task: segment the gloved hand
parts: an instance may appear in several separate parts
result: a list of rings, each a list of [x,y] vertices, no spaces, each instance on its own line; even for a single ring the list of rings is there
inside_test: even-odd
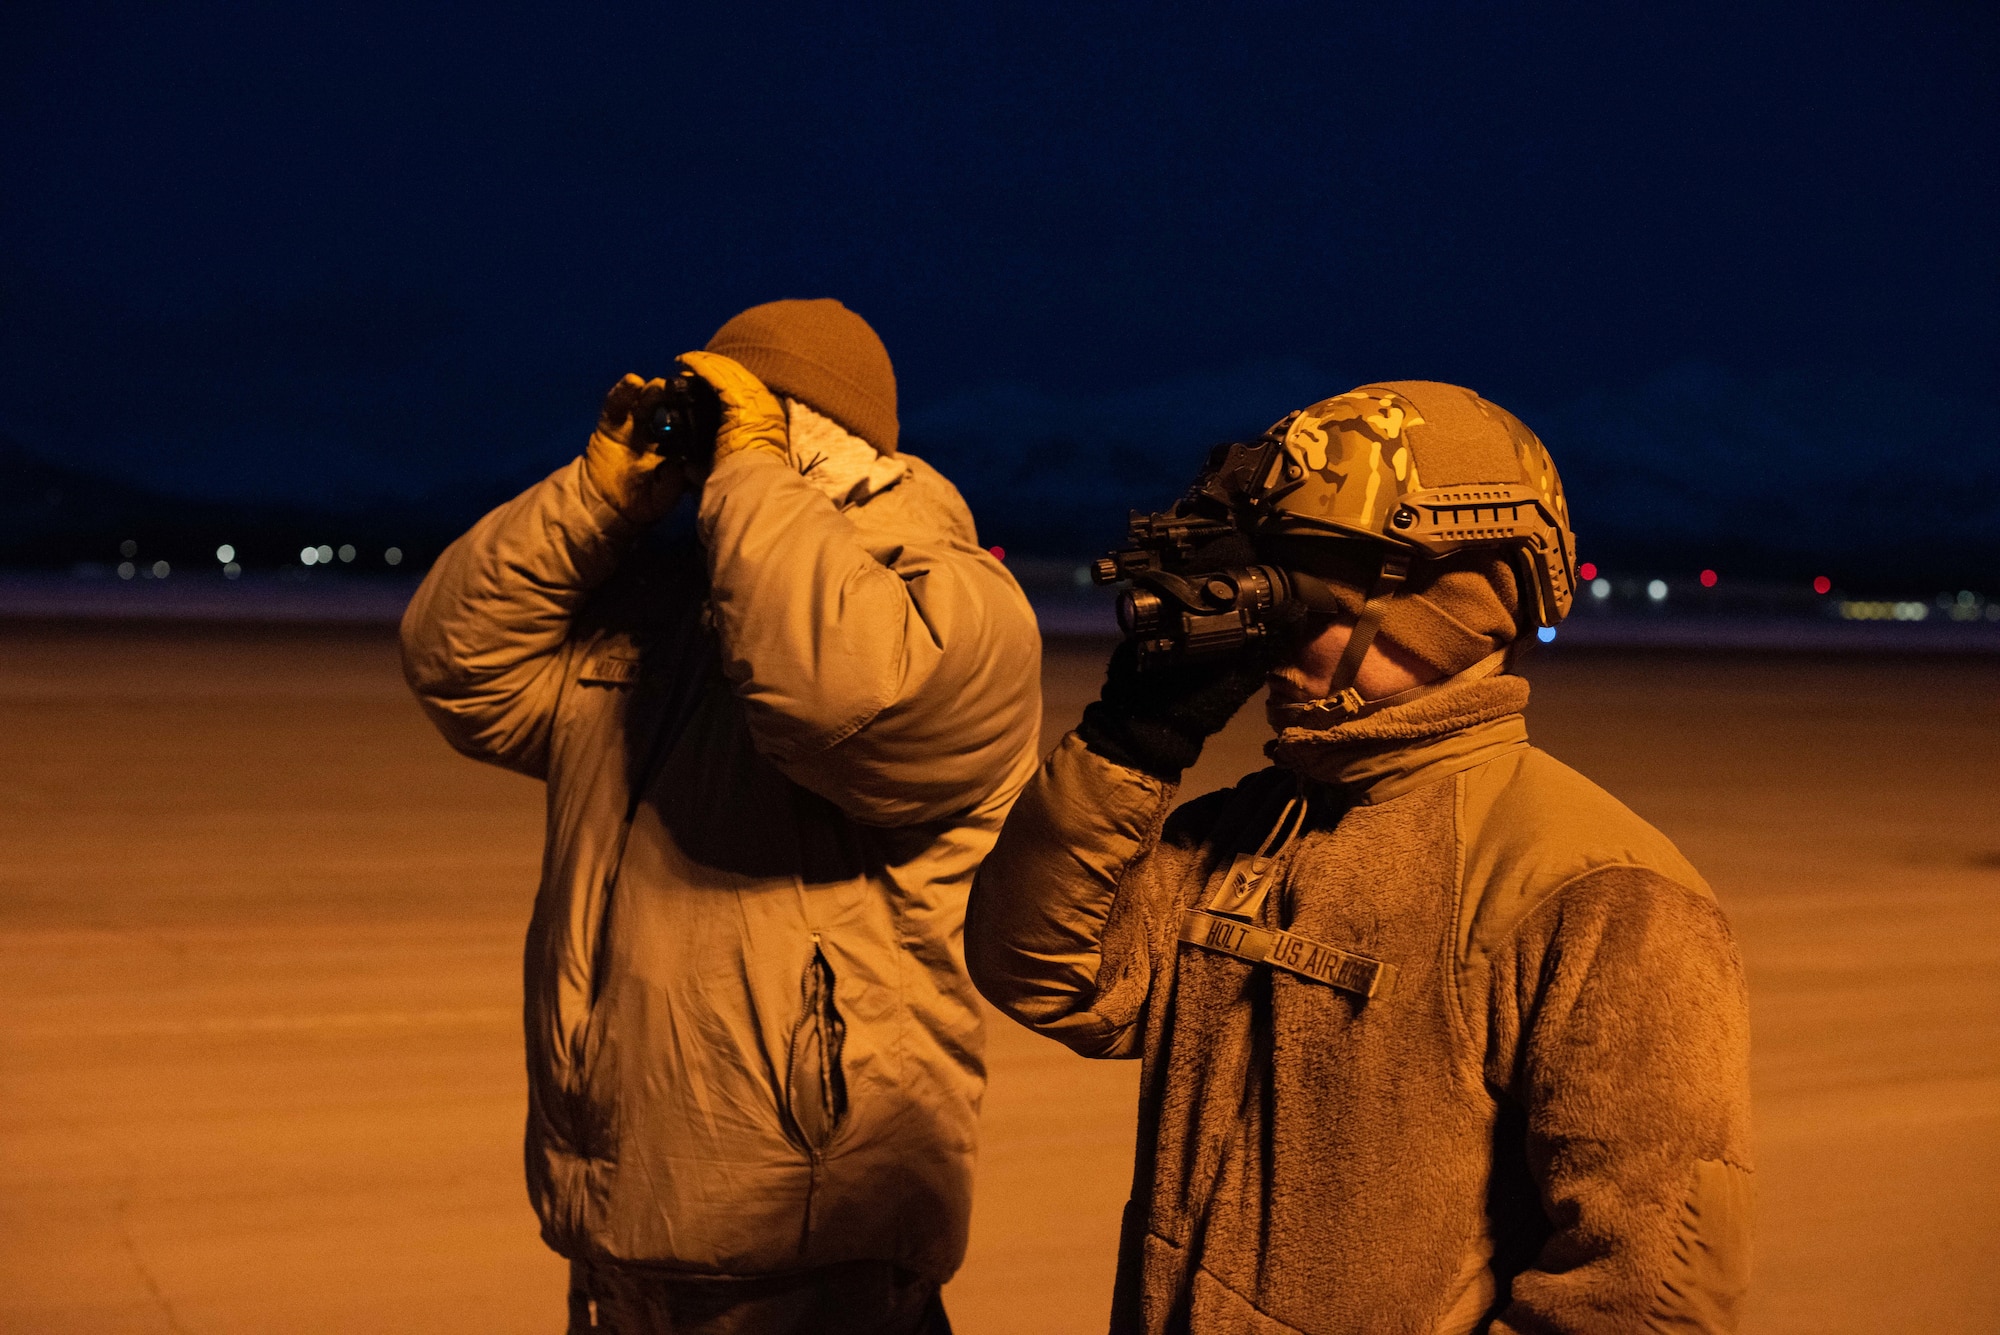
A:
[[[745,449],[770,449],[784,457],[788,448],[787,419],[781,402],[754,374],[729,357],[707,352],[684,353],[678,361],[713,386],[722,400],[724,412],[713,456],[716,461]]]
[[[1138,670],[1136,648],[1126,640],[1113,653],[1100,699],[1087,707],[1077,732],[1090,749],[1111,760],[1175,784],[1199,756],[1205,739],[1221,730],[1261,686],[1272,663],[1268,653],[1250,653],[1220,659]]]
[[[650,451],[639,424],[650,421],[666,385],[662,379],[647,381],[629,373],[609,390],[584,455],[586,473],[594,486],[614,508],[630,520],[644,525],[655,521],[671,511],[690,483],[680,462]]]

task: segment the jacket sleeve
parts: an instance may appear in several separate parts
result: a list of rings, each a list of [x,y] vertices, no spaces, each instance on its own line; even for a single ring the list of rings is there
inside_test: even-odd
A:
[[[718,461],[704,489],[699,520],[711,571],[711,596],[725,673],[733,684],[757,750],[791,778],[868,824],[901,825],[942,818],[1018,783],[1040,726],[1040,642],[1032,611],[1004,567],[972,546],[942,538],[922,546],[876,542],[776,455],[748,449]]]
[[[1051,754],[1016,803],[974,882],[966,924],[966,961],[974,982],[989,1001],[1016,1021],[1091,1057],[1139,1057],[1143,1014],[1151,984],[1150,888],[1165,870],[1153,856],[1173,786],[1098,756],[1071,732]]]
[[[1747,1002],[1741,964],[1726,922],[1712,899],[1651,871],[1624,865],[1593,871],[1563,887],[1521,924],[1513,948],[1493,960],[1488,1079],[1525,1108],[1528,1161],[1554,1232],[1513,1286],[1495,1332],[1734,1331],[1747,1285],[1751,1218]]]
[[[451,745],[466,755],[538,778],[546,778],[552,723],[565,675],[569,629],[578,606],[611,575],[636,529],[594,490],[578,459],[487,515],[442,553],[407,608],[400,627],[404,674],[426,712]]]

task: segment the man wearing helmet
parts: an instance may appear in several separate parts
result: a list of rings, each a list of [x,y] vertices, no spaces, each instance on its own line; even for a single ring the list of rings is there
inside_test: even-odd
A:
[[[1114,1301],[1116,1332],[1733,1330],[1746,1284],[1749,1195],[1747,1016],[1740,961],[1707,884],[1665,838],[1587,780],[1528,744],[1528,683],[1509,669],[1524,633],[1559,620],[1569,605],[1575,556],[1559,480],[1541,442],[1511,414],[1455,385],[1399,381],[1362,387],[1285,418],[1257,448],[1213,466],[1196,491],[1228,481],[1230,524],[1299,618],[1222,656],[1194,656],[1194,638],[1128,640],[1114,655],[1104,691],[1026,789],[974,886],[967,957],[981,991],[1016,1019],[1088,1056],[1142,1058],[1139,1139]],[[1180,773],[1267,677],[1274,766],[1172,810]],[[1205,588],[1235,597],[1242,569],[1214,582],[1154,581],[1198,608]]]

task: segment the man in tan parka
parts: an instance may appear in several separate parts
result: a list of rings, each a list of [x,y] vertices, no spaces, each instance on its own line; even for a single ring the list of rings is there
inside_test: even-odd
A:
[[[548,843],[525,958],[529,1189],[548,1245],[572,1260],[571,1331],[900,1333],[947,1329],[937,1295],[966,1249],[977,1108],[983,1084],[981,1017],[962,959],[962,909],[972,873],[1033,766],[1040,719],[1038,631],[1019,587],[978,539],[956,489],[919,459],[897,452],[894,372],[875,332],[837,301],[778,301],[743,312],[682,363],[717,389],[724,409],[711,469],[696,478],[647,446],[644,425],[664,385],[629,376],[612,390],[584,456],[487,516],[441,556],[403,619],[405,673],[432,720],[459,751],[546,781]],[[698,551],[640,541],[690,484],[699,488]]]
[[[1111,1323],[1115,1332],[1372,1333],[1732,1331],[1747,1275],[1749,1157],[1746,1005],[1739,957],[1710,889],[1670,842],[1602,790],[1528,743],[1528,683],[1510,671],[1515,636],[1558,621],[1569,602],[1575,559],[1561,487],[1541,442],[1509,413],[1454,385],[1399,382],[1367,386],[1293,414],[1273,428],[1271,462],[1236,511],[1254,559],[1287,571],[1316,610],[1287,636],[1270,678],[1273,767],[1174,809],[1180,772],[1262,681],[1272,658],[1136,667],[1133,643],[1120,646],[1102,695],[1029,784],[976,882],[968,924],[967,955],[980,990],[1011,1016],[1087,1055],[1142,1059],[1139,1138]]]

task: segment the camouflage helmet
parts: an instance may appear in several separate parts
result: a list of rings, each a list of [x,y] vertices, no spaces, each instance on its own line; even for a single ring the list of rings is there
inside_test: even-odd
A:
[[[1290,538],[1319,536],[1369,540],[1390,545],[1394,554],[1417,562],[1478,548],[1503,552],[1514,562],[1524,591],[1522,607],[1541,626],[1553,626],[1567,614],[1575,593],[1575,543],[1559,476],[1543,442],[1512,414],[1465,388],[1437,382],[1398,381],[1370,384],[1313,404],[1275,423],[1265,438],[1281,440],[1281,452],[1262,482],[1257,532]]]

